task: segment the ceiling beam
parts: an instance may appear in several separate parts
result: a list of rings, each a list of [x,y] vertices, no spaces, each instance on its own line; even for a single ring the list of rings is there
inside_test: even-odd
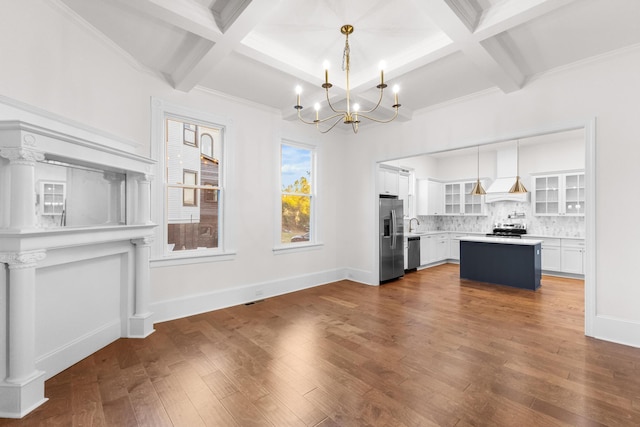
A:
[[[577,0],[509,0],[498,4],[485,11],[482,15],[474,32],[474,37],[479,40],[483,40],[493,36],[556,10]]]
[[[496,40],[480,40],[474,37],[474,33],[469,28],[468,23],[465,19],[461,19],[457,12],[451,5],[457,2],[466,2],[466,0],[453,0],[427,1],[415,0],[415,3],[456,45],[484,74],[490,80],[506,94],[520,89],[525,81],[524,75],[506,49]]]
[[[274,9],[274,0],[251,0],[250,4],[246,2],[241,13],[236,14],[233,24],[229,25],[223,36],[213,44],[199,43],[200,50],[192,59],[191,63],[177,68],[171,77],[174,88],[183,91],[187,92],[194,88],[202,79],[208,73],[227,56],[237,49],[246,35],[250,33],[259,22]]]
[[[222,37],[222,31],[218,26],[213,12],[196,1],[188,0],[116,0],[124,6],[135,9],[145,15],[156,19],[169,25],[194,34],[202,38],[215,42]]]

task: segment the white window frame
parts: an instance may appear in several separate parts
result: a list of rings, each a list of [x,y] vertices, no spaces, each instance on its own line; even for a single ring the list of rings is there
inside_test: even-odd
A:
[[[321,231],[319,225],[318,215],[319,209],[318,160],[319,155],[317,146],[286,139],[281,139],[278,145],[278,156],[277,167],[278,178],[277,180],[278,186],[276,206],[277,211],[276,215],[277,223],[275,229],[274,237],[275,241],[273,249],[275,253],[283,253],[300,251],[318,247],[323,245],[321,238]],[[311,192],[310,221],[309,225],[310,231],[310,240],[303,242],[281,243],[282,217],[282,154],[282,149],[283,145],[309,150],[311,153]]]
[[[235,203],[233,192],[233,174],[229,172],[234,166],[230,163],[233,157],[233,124],[231,119],[206,112],[175,104],[156,98],[151,98],[152,125],[151,134],[152,139],[151,150],[152,157],[156,162],[156,167],[151,194],[152,220],[157,225],[155,238],[152,244],[151,257],[151,267],[160,266],[185,264],[233,259],[236,253],[234,232],[235,228],[234,215],[230,214]],[[221,188],[219,201],[220,207],[220,217],[218,241],[218,247],[202,249],[169,252],[167,242],[167,206],[166,195],[167,191],[166,174],[167,169],[166,158],[166,119],[172,119],[209,127],[221,128],[222,136],[220,162],[222,166],[220,173]]]

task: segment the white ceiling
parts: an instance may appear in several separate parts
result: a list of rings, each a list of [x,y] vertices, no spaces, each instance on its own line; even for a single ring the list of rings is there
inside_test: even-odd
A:
[[[67,8],[115,43],[128,56],[178,90],[188,92],[198,86],[222,92],[281,110],[284,118],[295,119],[295,85],[303,86],[302,104],[307,107],[324,99],[322,62],[329,60],[332,102],[344,99],[345,77],[341,69],[344,37],[339,30],[343,24],[352,24],[356,30],[349,38],[351,50],[351,97],[365,106],[377,101],[378,63],[386,60],[385,81],[400,85],[401,120],[410,120],[414,111],[488,89],[495,89],[508,93],[522,89],[536,75],[609,52],[640,43],[640,0],[271,0],[58,0],[59,6]],[[390,92],[382,103],[390,115],[393,100]]]

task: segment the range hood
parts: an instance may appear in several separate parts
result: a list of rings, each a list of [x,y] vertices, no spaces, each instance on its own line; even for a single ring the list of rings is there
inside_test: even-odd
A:
[[[496,167],[497,177],[486,190],[485,203],[491,203],[504,201],[527,202],[529,199],[529,193],[509,193],[510,189],[516,181],[517,167],[517,150],[515,146],[512,148],[507,148],[496,151]]]

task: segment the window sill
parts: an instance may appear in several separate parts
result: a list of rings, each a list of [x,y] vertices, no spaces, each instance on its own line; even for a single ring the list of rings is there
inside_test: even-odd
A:
[[[168,254],[161,257],[150,260],[150,268],[159,267],[192,264],[199,263],[225,261],[229,261],[235,258],[236,251],[215,252],[209,251],[204,251],[200,252],[196,251],[186,251],[183,253]]]
[[[317,250],[325,245],[321,242],[314,243],[296,243],[292,244],[275,246],[273,249],[273,254],[284,254],[298,252],[313,250]]]

